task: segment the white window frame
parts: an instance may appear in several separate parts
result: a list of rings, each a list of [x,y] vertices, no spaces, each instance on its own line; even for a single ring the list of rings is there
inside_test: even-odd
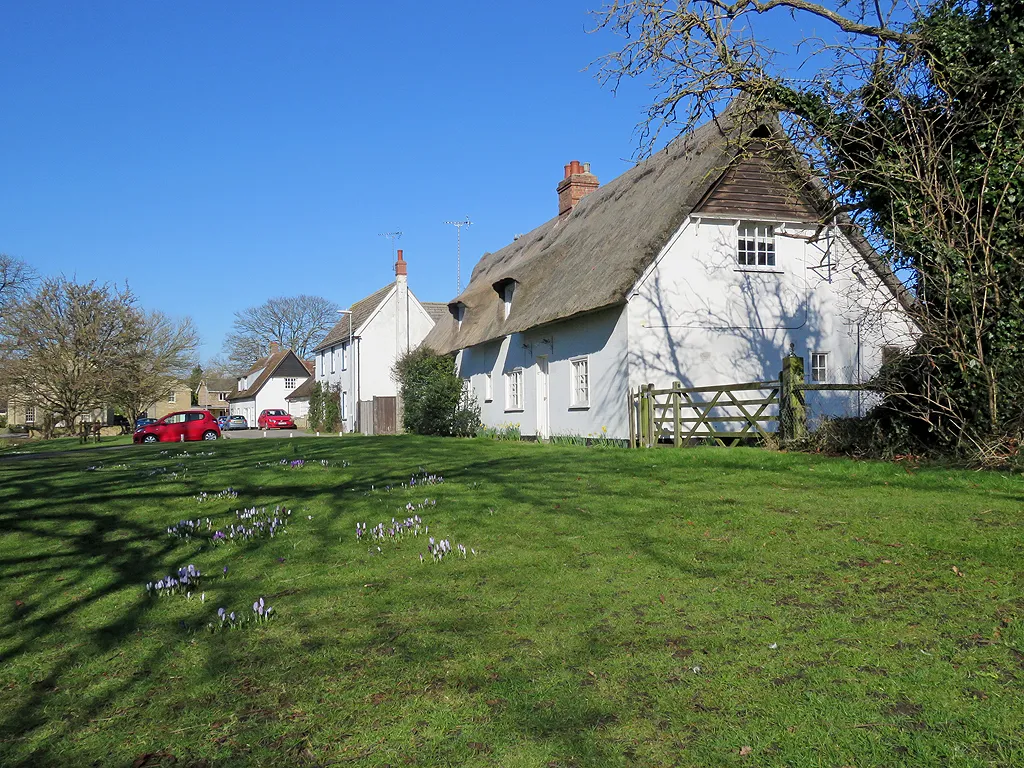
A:
[[[174,391],[169,392],[167,400],[168,404],[176,404],[176,392]]]
[[[736,259],[738,267],[742,269],[750,269],[773,270],[777,269],[777,242],[774,224],[766,222],[743,221],[739,223],[736,232],[737,237],[736,246]],[[747,248],[748,244],[753,244],[753,251]]]
[[[25,425],[27,426],[34,425],[36,420],[36,410],[35,406],[26,406],[25,411]]]
[[[524,399],[523,386],[525,381],[523,367],[518,367],[505,374],[505,411],[524,411]]]
[[[335,360],[336,356],[336,348],[332,346],[330,351],[331,359],[331,369],[330,373],[333,374],[336,372],[336,364]]]
[[[296,377],[284,377],[284,386],[286,390],[292,390],[296,388],[297,381]]]
[[[320,374],[322,377],[325,373],[325,361],[326,353],[322,351],[319,354]]]
[[[341,371],[348,371],[348,365],[349,349],[351,342],[347,342],[342,345],[342,350]]]
[[[347,412],[347,391],[341,391],[340,396],[340,419],[344,421],[348,419]]]
[[[493,380],[491,371],[484,374],[484,402],[493,402]]]
[[[590,407],[589,394],[591,390],[591,379],[589,369],[589,356],[580,356],[570,359],[570,375],[569,379],[570,393],[570,408],[575,409],[586,409]],[[582,398],[578,382],[578,369],[582,365],[586,379],[584,396]]]
[[[812,383],[828,383],[829,379],[829,367],[828,363],[829,353],[826,351],[811,352],[811,358],[810,379]]]

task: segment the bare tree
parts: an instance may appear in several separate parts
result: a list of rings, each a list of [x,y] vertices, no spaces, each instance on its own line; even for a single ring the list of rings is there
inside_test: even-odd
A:
[[[685,131],[708,119],[719,119],[727,105],[762,117],[780,115],[786,143],[799,151],[797,162],[813,174],[823,228],[835,224],[857,238],[861,230],[907,287],[901,300],[922,334],[904,373],[888,378],[891,396],[932,433],[942,433],[946,442],[979,444],[980,436],[998,434],[1024,422],[1019,404],[1024,393],[1024,348],[1019,344],[1024,318],[1019,286],[1024,277],[1024,77],[1019,39],[1020,6],[1016,0],[941,0],[926,7],[902,0],[811,2],[807,0],[614,0],[599,15],[598,25],[627,37],[625,47],[600,61],[599,77],[614,89],[626,78],[645,77],[657,93],[640,128],[642,153],[652,151],[664,129]],[[823,29],[820,38],[766,40],[761,30],[787,28],[767,25],[767,18],[784,14],[796,19],[789,29]],[[800,63],[776,53],[795,45]]]
[[[0,319],[4,318],[15,304],[25,298],[33,286],[37,277],[35,271],[23,261],[9,255],[0,253]]]
[[[20,398],[42,409],[47,433],[51,432],[54,424],[62,421],[71,428],[78,418],[108,403],[125,366],[132,360],[142,338],[144,326],[141,316],[134,308],[134,298],[128,289],[121,290],[94,281],[82,284],[59,277],[45,280],[36,293],[18,304],[4,320],[0,338],[8,363],[3,370],[5,389],[14,397]]]
[[[122,363],[111,392],[110,403],[120,408],[132,423],[155,402],[188,377],[196,362],[199,337],[191,318],[175,321],[159,312],[151,312],[141,317],[141,331]]]
[[[229,364],[235,369],[246,369],[267,353],[270,342],[277,342],[282,349],[291,349],[301,358],[305,359],[316,345],[338,321],[338,306],[330,300],[318,296],[300,295],[293,297],[271,298],[262,305],[236,312],[232,331],[226,338],[224,348]]]

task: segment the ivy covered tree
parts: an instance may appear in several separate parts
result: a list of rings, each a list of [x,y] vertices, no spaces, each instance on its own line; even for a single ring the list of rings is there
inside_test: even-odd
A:
[[[977,448],[1024,429],[1024,294],[1018,289],[1024,279],[1024,17],[1019,0],[940,0],[924,6],[902,0],[868,3],[775,0],[617,0],[604,10],[599,23],[628,37],[625,47],[601,61],[601,76],[615,88],[623,78],[648,77],[658,93],[642,126],[645,148],[651,149],[664,128],[686,130],[720,113],[739,94],[744,110],[780,115],[784,131],[818,181],[822,192],[821,225],[859,226],[907,287],[902,301],[921,333],[916,349],[887,378],[889,412],[931,444]],[[766,39],[767,29],[820,28],[828,40]],[[785,12],[798,22],[784,27],[765,23]],[[789,42],[801,49],[798,58],[779,55]]]

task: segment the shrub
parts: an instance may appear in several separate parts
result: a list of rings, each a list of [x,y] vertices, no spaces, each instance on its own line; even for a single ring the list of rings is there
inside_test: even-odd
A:
[[[439,354],[428,348],[422,347],[407,354],[397,361],[394,370],[394,376],[399,385],[404,408],[403,423],[405,430],[418,434],[449,436],[469,436],[475,433],[480,423],[479,409],[471,395],[465,394],[463,382],[456,374],[453,358]]]

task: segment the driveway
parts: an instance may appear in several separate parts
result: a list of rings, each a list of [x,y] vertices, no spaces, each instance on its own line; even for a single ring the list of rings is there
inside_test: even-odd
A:
[[[311,436],[309,432],[301,429],[285,430],[278,429],[270,430],[248,429],[246,430],[234,430],[222,431],[222,439],[247,439],[280,438]]]

